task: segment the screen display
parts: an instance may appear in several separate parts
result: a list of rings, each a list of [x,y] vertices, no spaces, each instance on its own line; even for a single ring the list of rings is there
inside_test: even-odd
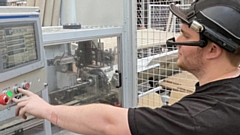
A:
[[[9,69],[18,66],[34,61],[38,59],[38,55],[37,48],[35,32],[34,26],[33,22],[28,24],[8,24],[0,25],[0,56],[2,61],[1,61],[3,70]]]

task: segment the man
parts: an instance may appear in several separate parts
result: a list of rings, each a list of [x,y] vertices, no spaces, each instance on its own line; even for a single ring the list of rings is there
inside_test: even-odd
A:
[[[182,10],[172,4],[170,5],[170,9],[177,17],[181,19],[182,23],[181,29],[182,33],[175,42],[174,38],[168,40],[167,45],[178,45],[179,53],[177,64],[183,69],[190,72],[197,77],[199,81],[196,85],[196,90],[191,96],[190,94],[171,106],[165,106],[160,108],[152,109],[143,107],[141,108],[132,108],[126,109],[100,104],[93,104],[81,106],[61,106],[63,105],[54,106],[47,103],[39,97],[31,92],[20,89],[18,90],[27,96],[27,98],[19,99],[13,99],[17,104],[16,114],[26,118],[26,113],[33,115],[39,118],[44,118],[65,129],[78,133],[89,134],[128,135],[197,135],[240,135],[240,71],[238,67],[240,63],[240,8],[240,0],[197,0],[191,6],[189,10]]]

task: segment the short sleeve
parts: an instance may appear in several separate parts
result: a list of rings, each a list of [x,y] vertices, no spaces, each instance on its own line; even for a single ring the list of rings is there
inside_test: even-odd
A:
[[[128,117],[129,127],[131,131],[132,135],[190,135],[194,134],[195,130],[195,128],[194,123],[192,118],[186,110],[181,104],[175,104],[171,106],[165,106],[161,108],[157,108],[153,109],[145,107],[135,108],[130,108],[128,111]]]

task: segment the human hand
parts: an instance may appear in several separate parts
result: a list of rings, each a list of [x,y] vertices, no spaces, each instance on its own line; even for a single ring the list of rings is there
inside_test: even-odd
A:
[[[27,113],[34,116],[38,118],[45,118],[47,114],[46,114],[49,107],[51,107],[51,105],[49,104],[40,97],[39,96],[35,94],[30,91],[24,90],[20,88],[19,87],[18,91],[23,94],[27,96],[24,97],[19,99],[14,98],[11,100],[15,102],[16,104],[17,102],[16,115],[16,116],[20,116],[19,115],[24,119],[27,119],[26,113]]]

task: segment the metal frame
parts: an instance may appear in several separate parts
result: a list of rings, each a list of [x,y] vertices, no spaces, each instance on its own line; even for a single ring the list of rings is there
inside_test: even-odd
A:
[[[119,65],[120,65],[119,70],[122,75],[122,89],[123,93],[122,98],[122,107],[128,108],[129,107],[133,107],[137,106],[137,66],[136,68],[137,63],[137,59],[136,30],[135,24],[136,20],[136,13],[134,12],[136,7],[136,1],[123,0],[124,14],[124,22],[123,27],[117,26],[106,27],[82,26],[83,29],[75,30],[76,31],[68,30],[62,30],[61,26],[59,27],[55,27],[56,29],[51,32],[46,30],[47,28],[43,28],[43,36],[44,46],[48,46],[56,44],[63,43],[79,41],[85,41],[90,39],[94,39],[107,37],[114,36],[119,36],[118,41],[119,48],[120,52]],[[56,32],[58,33],[56,36]]]
[[[51,135],[52,133],[51,126],[51,122],[45,119],[44,119],[43,123],[45,135]],[[48,89],[47,85],[46,83],[45,88],[42,92],[42,98],[47,102],[49,102]]]
[[[46,47],[49,46],[66,43],[79,41],[83,41],[108,37],[118,36],[117,43],[119,47],[119,72],[122,73],[122,87],[119,89],[122,90],[122,107],[128,108],[137,106],[137,97],[138,99],[137,92],[137,59],[136,28],[136,15],[135,11],[136,7],[136,1],[123,0],[124,13],[124,17],[123,26],[99,27],[84,27],[78,30],[64,30],[60,27],[50,27],[55,29],[57,31],[47,31],[48,28],[43,28],[42,30],[43,36],[42,34],[43,41],[42,46]],[[44,120],[44,130],[45,134],[52,134],[51,126],[50,121]],[[48,102],[48,89],[47,85],[43,91],[42,89],[42,98]]]
[[[137,97],[138,99],[137,92],[137,52],[136,31],[137,29],[135,23],[136,25],[136,16],[137,16],[135,11],[136,9],[136,1],[134,0],[123,0],[124,14],[124,24],[123,29],[124,27],[122,42],[123,42],[122,47],[122,70],[123,76],[122,74],[123,88],[123,96],[124,100],[123,105],[125,107],[136,107],[138,103],[137,102]]]
[[[162,4],[161,5],[155,4],[149,4],[148,7],[148,18],[147,16],[148,20],[147,25],[150,30],[152,28],[151,24],[152,25],[151,21],[152,19],[152,15],[151,17],[152,13],[152,7],[160,7],[160,8],[164,7],[168,8],[169,6],[170,5]],[[173,26],[173,30],[175,33],[176,29],[176,25],[175,27],[176,21],[176,16],[175,15],[171,17],[173,17],[173,18],[172,22],[169,24],[166,25],[171,25],[172,28]],[[183,4],[185,5],[182,4],[177,6],[182,6],[182,7],[186,6],[190,6],[190,4]],[[165,26],[168,27],[170,26]],[[171,15],[171,12],[170,13]]]
[[[117,43],[119,52],[118,53],[119,56],[118,59],[119,64],[118,65],[119,72],[122,73],[122,88],[119,89],[122,91],[122,95],[120,95],[122,103],[122,107],[132,107],[132,106],[137,104],[138,103],[133,103],[134,98],[132,96],[136,89],[131,85],[135,83],[131,82],[135,79],[131,78],[137,73],[133,72],[137,70],[133,69],[130,68],[134,67],[134,62],[131,62],[137,59],[133,59],[129,62],[129,58],[133,58],[130,54],[137,54],[129,51],[137,49],[132,49],[131,42],[131,40],[126,38],[132,38],[127,35],[130,35],[128,31],[130,30],[127,30],[123,29],[128,27],[94,27],[84,26],[83,29],[78,29],[80,30],[74,29],[75,30],[63,29],[62,29],[61,25],[60,27],[56,26],[58,27],[49,27],[43,28],[43,37],[44,47],[52,46],[54,45],[72,42],[86,41],[89,40],[102,38],[106,37],[110,37],[117,36]],[[137,102],[137,96],[135,98]],[[135,64],[136,66],[136,61]]]
[[[120,52],[119,57],[119,66],[120,64],[119,70],[122,74],[122,99],[122,107],[128,108],[131,107],[137,107],[138,103],[137,100],[138,100],[137,77],[137,45],[136,32],[137,28],[136,23],[136,16],[137,16],[135,11],[137,3],[137,1],[135,1],[123,0],[123,5],[124,11],[123,9],[124,15],[123,13],[124,18],[122,27],[105,27],[98,29],[85,29],[77,30],[71,33],[73,34],[69,37],[66,37],[66,35],[62,33],[58,34],[62,36],[57,36],[55,42],[51,42],[51,41],[54,37],[51,33],[50,33],[43,35],[44,46],[47,46],[59,43],[67,42],[72,41],[72,42],[77,41],[82,41],[86,40],[106,37],[113,36],[119,36],[118,41],[119,48]]]
[[[77,30],[76,29],[72,30],[68,29],[62,29],[62,26],[57,26],[55,27],[43,27],[43,36],[44,46],[49,46],[61,43],[61,44],[66,43],[80,41],[88,41],[86,40],[101,38],[113,36],[117,36],[122,35],[123,31],[122,27],[100,27],[102,28],[96,27],[90,27],[85,26],[85,28]]]

